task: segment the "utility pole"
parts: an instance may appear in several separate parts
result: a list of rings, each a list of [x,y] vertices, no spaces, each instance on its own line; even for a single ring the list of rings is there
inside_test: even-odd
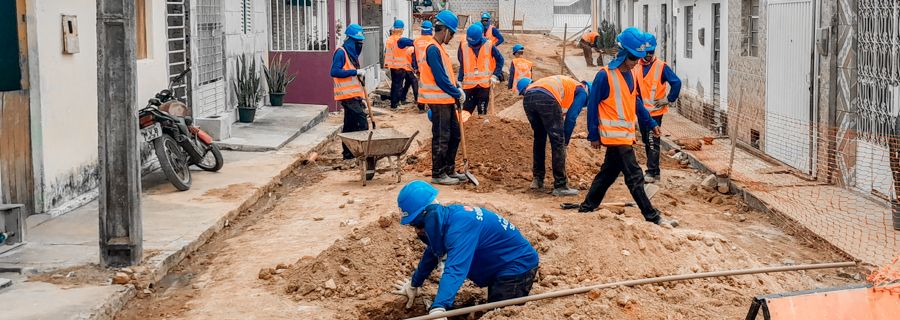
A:
[[[137,111],[135,102],[136,84],[136,52],[135,2],[131,0],[97,0],[98,108],[98,131],[100,184],[99,209],[99,241],[101,266],[116,267],[139,264],[142,258],[142,227],[140,194],[141,190],[139,168],[140,159],[138,144]]]
[[[601,0],[591,0],[591,31],[596,32],[599,30],[599,1]]]

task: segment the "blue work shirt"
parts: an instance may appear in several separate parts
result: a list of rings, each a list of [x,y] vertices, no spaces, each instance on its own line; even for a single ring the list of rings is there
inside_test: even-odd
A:
[[[428,240],[428,245],[425,250],[411,281],[412,287],[421,287],[425,280],[437,265],[442,256],[447,255],[443,274],[432,307],[449,309],[452,305],[459,289],[467,277],[480,287],[490,286],[498,277],[520,275],[536,267],[539,262],[538,254],[515,226],[506,219],[486,209],[459,205],[444,206],[436,204],[428,207],[424,225],[424,230]]]
[[[431,69],[433,76],[438,87],[445,92],[454,98],[459,98],[462,93],[450,79],[443,64],[443,62],[440,49],[435,46],[437,45],[429,45],[426,50],[426,62]],[[452,68],[452,66],[447,66],[448,68]]]
[[[578,86],[575,92],[575,96],[571,105],[566,112],[564,123],[565,143],[568,145],[579,115],[588,100],[588,94],[582,86]],[[542,92],[553,98],[553,94],[543,88],[535,87],[526,91],[526,92],[534,90]]]
[[[504,59],[502,55],[495,45],[492,49],[492,55],[495,60],[495,68],[492,74],[498,78],[502,78],[502,66],[504,63]],[[458,49],[458,53],[457,56],[460,63],[459,68],[458,81],[462,83],[464,76],[464,72],[465,68],[463,59],[462,46],[467,45],[463,42]],[[477,57],[481,47],[484,43],[477,46],[472,47],[475,57]]]
[[[343,67],[346,61],[344,51],[346,51],[351,60],[351,64],[358,68],[359,68],[359,63],[358,58],[359,52],[357,51],[356,42],[348,39],[344,43],[342,47],[335,51],[330,72],[331,77],[340,78],[347,78],[358,75],[356,70],[344,70]]]
[[[587,104],[588,108],[587,113],[588,141],[599,141],[600,136],[598,127],[600,122],[598,108],[600,102],[608,98],[610,93],[610,87],[607,78],[607,74],[605,70],[601,70],[596,75],[589,96]],[[643,128],[650,128],[650,130],[658,126],[656,121],[652,119],[648,111],[644,106],[640,94],[640,90],[637,90],[636,104],[635,109],[639,124]],[[635,90],[636,83],[633,76],[632,72],[622,72],[623,77],[627,84],[629,90]]]
[[[669,66],[668,64],[665,64],[663,70],[661,78],[661,82],[669,84],[670,90],[667,98],[670,103],[676,101],[679,96],[682,85],[681,80]],[[646,65],[642,65],[643,75],[646,76],[650,71],[652,64],[648,64]]]

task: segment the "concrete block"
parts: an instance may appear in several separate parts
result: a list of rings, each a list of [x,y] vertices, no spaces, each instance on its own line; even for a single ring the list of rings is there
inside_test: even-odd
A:
[[[0,278],[0,289],[2,289],[8,287],[12,285],[12,280],[4,278]]]
[[[228,112],[226,113],[203,118],[196,118],[195,123],[203,130],[212,136],[217,141],[221,141],[231,137],[231,124],[235,122],[235,117],[234,112]]]

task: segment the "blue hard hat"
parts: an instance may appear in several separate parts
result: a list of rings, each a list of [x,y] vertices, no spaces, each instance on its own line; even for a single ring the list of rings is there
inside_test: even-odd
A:
[[[644,49],[647,51],[651,51],[649,52],[655,51],[655,50],[657,46],[657,41],[656,36],[648,32],[644,34],[645,42],[649,45]]]
[[[438,190],[431,185],[421,180],[414,180],[404,186],[399,193],[397,199],[398,205],[401,210],[401,224],[406,225],[410,223],[429,205],[435,200],[438,194]]]
[[[489,12],[483,12],[481,16],[482,21],[484,19],[491,19],[491,16]]]
[[[425,20],[421,25],[421,27],[422,31],[429,30],[431,30],[433,26],[432,22],[429,20]]]
[[[403,29],[404,27],[404,23],[402,20],[398,19],[394,21],[393,26],[394,29]]]
[[[358,24],[353,23],[349,25],[345,31],[345,35],[350,38],[358,40],[365,40],[365,37],[363,32],[363,28]]]
[[[480,24],[473,24],[468,27],[466,39],[468,44],[471,46],[475,46],[481,44],[484,40],[483,29]]]
[[[432,116],[433,114],[431,109],[429,108],[427,111],[427,117],[429,121],[432,121]]]
[[[525,49],[523,45],[519,44],[517,44],[513,46],[512,51],[513,54],[517,54],[516,53]]]
[[[447,10],[443,10],[435,16],[436,20],[441,23],[454,33],[456,34],[459,21],[456,15],[451,11]]]
[[[643,32],[634,27],[629,27],[622,31],[616,38],[617,44],[619,47],[624,49],[632,55],[638,58],[642,58],[646,56],[646,49],[649,45],[646,40]]]
[[[532,83],[532,79],[528,78],[521,78],[516,85],[517,91],[518,91],[520,95],[524,95],[525,91],[530,84]]]

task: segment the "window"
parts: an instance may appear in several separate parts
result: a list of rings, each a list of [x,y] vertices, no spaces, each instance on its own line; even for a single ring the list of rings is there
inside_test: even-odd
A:
[[[242,30],[244,34],[250,33],[252,29],[252,16],[253,12],[252,7],[252,0],[242,0],[241,15]]]
[[[643,8],[643,21],[642,19],[643,27],[643,31],[645,32],[649,32],[648,22],[649,20],[649,5],[644,5]]]
[[[757,57],[759,56],[759,11],[760,9],[759,0],[742,0],[742,55]]]
[[[692,58],[693,38],[694,35],[693,30],[693,6],[684,6],[685,12],[685,58]]]
[[[195,5],[196,9],[195,13],[197,34],[194,38],[196,42],[196,58],[194,62],[195,69],[193,73],[198,81],[198,85],[203,85],[218,81],[224,78],[222,28],[223,30],[221,0],[198,0]]]
[[[661,50],[656,50],[662,52],[659,55],[665,58],[667,52],[668,34],[668,23],[667,19],[668,17],[667,8],[667,4],[661,4],[660,19],[660,27],[658,39],[658,47],[663,49]]]
[[[136,17],[136,57],[139,60],[148,58],[147,28],[146,7],[146,0],[135,0]]]
[[[22,72],[20,64],[19,33],[19,26],[15,1],[2,1],[0,4],[0,43],[4,43],[0,48],[0,70],[4,70],[0,74],[0,92],[5,91],[16,91],[22,89]]]
[[[271,36],[270,47],[271,51],[328,51],[329,25],[328,0],[293,0],[291,1],[270,1],[270,16]]]

